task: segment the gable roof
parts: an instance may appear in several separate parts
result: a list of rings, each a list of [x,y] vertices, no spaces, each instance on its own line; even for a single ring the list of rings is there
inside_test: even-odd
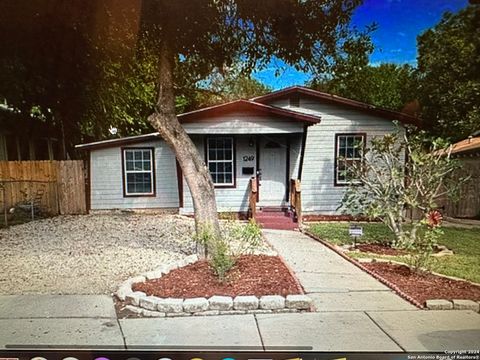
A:
[[[327,102],[348,107],[380,117],[392,120],[397,120],[405,124],[410,124],[420,126],[420,119],[414,116],[404,113],[390,110],[374,106],[369,104],[354,100],[300,86],[293,86],[264,95],[252,98],[251,101],[262,103],[266,103],[273,100],[287,98],[293,95],[300,95],[317,99]]]
[[[153,133],[145,134],[134,136],[125,137],[105,140],[88,143],[76,145],[75,146],[76,149],[91,149],[106,148],[114,146],[123,145],[133,144],[142,142],[150,140],[156,140],[160,139],[158,131]]]
[[[200,121],[206,118],[208,119],[235,111],[249,112],[254,114],[265,115],[270,115],[288,120],[300,121],[309,124],[315,124],[321,121],[319,116],[312,115],[277,107],[272,106],[258,102],[242,99],[222,104],[204,108],[181,114],[177,116],[180,123],[184,123]]]
[[[204,108],[181,114],[177,116],[180,123],[186,123],[212,119],[221,115],[230,113],[234,111],[239,111],[262,115],[270,115],[282,119],[282,120],[303,122],[307,125],[311,125],[320,122],[320,117],[312,115],[300,113],[292,110],[279,108],[268,105],[247,100],[237,100],[231,102]],[[154,133],[106,140],[77,145],[74,147],[78,149],[92,149],[105,148],[115,146],[133,144],[151,140],[155,140],[159,139],[159,132]]]

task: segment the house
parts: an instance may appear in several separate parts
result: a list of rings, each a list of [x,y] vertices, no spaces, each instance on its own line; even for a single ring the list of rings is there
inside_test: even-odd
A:
[[[444,216],[459,218],[480,218],[480,132],[477,132],[466,139],[453,144],[451,156],[459,161],[461,168],[456,171],[454,175],[459,178],[470,177],[468,181],[461,185],[459,197],[460,201],[455,201],[445,198],[440,204],[443,209]]]
[[[392,121],[397,120],[402,128],[407,124],[417,124],[417,119],[412,116],[379,108],[359,102],[320,92],[304,87],[295,86],[248,100],[240,100],[178,115],[179,120],[205,160],[214,181],[218,211],[244,214],[248,213],[252,177],[258,186],[256,206],[259,210],[288,208],[290,204],[290,179],[300,180],[301,186],[301,210],[304,218],[339,218],[338,208],[349,180],[348,168],[351,163],[361,159],[361,148],[373,138],[394,131],[395,125]],[[157,133],[149,134],[78,145],[78,149],[88,150],[90,162],[90,210],[121,209],[161,209],[177,211],[181,214],[193,214],[193,206],[189,190],[173,153]]]

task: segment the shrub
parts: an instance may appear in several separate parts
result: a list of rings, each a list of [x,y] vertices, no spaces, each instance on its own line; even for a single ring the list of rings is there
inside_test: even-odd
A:
[[[468,179],[452,176],[460,164],[450,157],[452,147],[442,140],[430,138],[420,131],[408,137],[399,130],[397,132],[372,139],[370,146],[364,153],[362,162],[352,166],[352,179],[355,179],[347,189],[341,206],[346,213],[380,219],[396,235],[392,247],[408,249],[412,251],[411,262],[415,269],[426,266],[437,239],[441,232],[440,228],[441,214],[436,210],[438,206],[437,202],[443,198],[457,196],[460,185]],[[420,214],[419,218],[408,219],[407,214],[409,208],[415,213]]]
[[[237,221],[229,220],[223,224],[222,233],[222,237],[220,238],[214,236],[208,225],[202,227],[201,231],[197,235],[196,241],[205,247],[209,249],[209,254],[208,259],[211,267],[221,282],[226,281],[228,273],[233,267],[241,254],[248,254],[254,252],[261,244],[262,237],[260,228],[254,220],[250,220],[246,225]]]

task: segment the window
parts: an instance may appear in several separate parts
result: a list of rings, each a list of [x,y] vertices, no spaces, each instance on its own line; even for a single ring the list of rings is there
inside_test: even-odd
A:
[[[362,155],[365,139],[365,134],[338,134],[336,137],[335,164],[335,185],[347,185],[353,180],[352,173],[353,166],[357,163],[362,161]]]
[[[216,137],[207,139],[207,161],[209,170],[215,185],[224,186],[234,186],[234,142],[232,137]]]
[[[154,171],[153,148],[131,148],[129,149],[123,149],[124,173],[124,190],[125,196],[137,196],[154,195]]]

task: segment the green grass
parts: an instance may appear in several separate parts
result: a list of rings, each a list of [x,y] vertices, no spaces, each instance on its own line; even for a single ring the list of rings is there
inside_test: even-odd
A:
[[[455,253],[451,256],[446,256],[438,258],[434,257],[431,262],[431,270],[443,274],[457,277],[480,283],[480,228],[463,228],[443,227],[444,233],[439,240],[439,245],[445,245]],[[340,245],[345,244],[351,244],[352,240],[348,233],[349,224],[345,223],[318,223],[309,225],[309,230],[322,239],[334,244]],[[365,234],[357,241],[364,243],[387,242],[393,239],[393,235],[389,229],[384,225],[379,223],[363,223],[362,226]],[[349,253],[353,257],[373,257],[378,258],[391,259],[396,261],[405,262],[405,257],[399,256],[384,256],[367,254]]]
[[[309,230],[320,238],[337,245],[352,244],[352,238],[349,234],[349,224],[345,223],[318,223],[309,225]],[[384,224],[378,223],[364,223],[360,224],[363,228],[363,237],[358,238],[357,242],[372,243],[390,241],[394,239],[394,237],[390,230]]]

